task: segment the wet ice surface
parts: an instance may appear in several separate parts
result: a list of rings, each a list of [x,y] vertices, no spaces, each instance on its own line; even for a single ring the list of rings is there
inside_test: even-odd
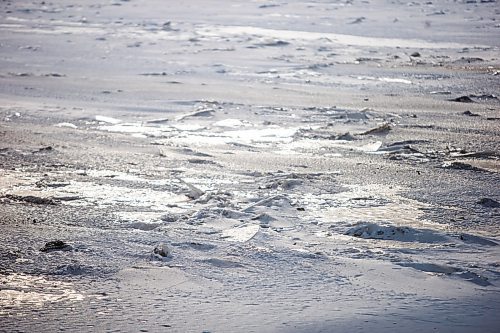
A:
[[[498,326],[499,296],[499,161],[498,38],[497,2],[401,2],[371,1],[279,2],[199,1],[167,7],[161,1],[4,2],[1,6],[0,135],[0,250],[0,330],[13,331],[218,331],[290,332],[315,331],[405,331],[494,332]],[[66,245],[41,252],[50,244]]]

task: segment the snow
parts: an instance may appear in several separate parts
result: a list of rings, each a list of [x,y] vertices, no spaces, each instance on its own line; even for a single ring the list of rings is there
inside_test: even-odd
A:
[[[496,95],[499,43],[497,2],[476,1],[281,1],[197,0],[167,4],[162,0],[33,2],[21,0],[1,2],[0,117],[0,316],[0,331],[254,332],[496,332],[499,326],[500,267],[498,118],[500,105]],[[67,251],[39,251],[53,240],[67,244]]]

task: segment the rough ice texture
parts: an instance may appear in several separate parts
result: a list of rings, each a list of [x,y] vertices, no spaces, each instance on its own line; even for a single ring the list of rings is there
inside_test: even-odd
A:
[[[499,74],[498,1],[266,1],[212,0],[173,1],[153,0],[105,1],[98,0],[0,1],[0,331],[139,332],[498,332],[500,279],[499,212],[500,191],[498,78]]]

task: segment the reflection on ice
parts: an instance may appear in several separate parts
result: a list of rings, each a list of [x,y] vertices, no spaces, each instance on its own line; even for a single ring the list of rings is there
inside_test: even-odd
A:
[[[398,83],[411,85],[412,83],[412,81],[404,79],[393,78],[383,77],[360,76],[359,76],[356,78],[359,80],[375,81],[379,81],[383,83]]]
[[[316,41],[322,39],[332,41],[330,42],[343,45],[366,46],[422,48],[461,48],[468,47],[468,45],[456,43],[434,43],[421,40],[390,38],[364,37],[351,35],[317,32],[285,30],[280,30],[246,26],[207,26],[198,28],[197,32],[201,35],[216,37],[223,37],[229,35],[249,35],[292,40],[311,41]]]
[[[52,280],[42,276],[35,276],[17,273],[6,275],[0,275],[0,283],[3,287],[0,291],[0,315],[7,315],[13,310],[20,308],[41,308],[47,303],[51,303],[67,301],[72,302],[84,300],[84,295],[76,291],[71,283]],[[15,313],[21,314],[19,311]]]
[[[299,127],[286,128],[275,125],[270,125],[263,128],[239,129],[232,128],[252,127],[252,123],[237,119],[226,119],[212,123],[213,128],[197,124],[191,124],[179,123],[171,125],[157,126],[150,126],[140,123],[135,123],[119,124],[108,126],[100,126],[99,128],[106,131],[136,134],[140,134],[149,137],[155,137],[164,138],[165,140],[155,142],[158,144],[186,144],[195,145],[199,144],[208,145],[219,145],[236,143],[241,144],[266,143],[289,143],[293,141],[294,134],[298,131]],[[228,128],[230,130],[220,131],[224,128]]]
[[[133,188],[111,185],[86,182],[74,182],[63,188],[58,194],[70,195],[82,197],[85,201],[85,206],[88,202],[100,206],[112,206],[118,204],[126,205],[129,207],[147,207],[154,210],[165,210],[170,204],[184,202],[188,200],[186,196],[173,193],[166,191],[158,191],[145,188]],[[78,200],[76,201],[71,201],[70,204],[77,205],[83,204]]]
[[[428,208],[431,206],[415,200],[402,197],[398,194],[404,189],[394,186],[383,186],[379,184],[376,185],[366,185],[346,186],[351,190],[334,194],[332,198],[337,203],[328,209],[324,217],[331,221],[345,221],[362,222],[366,221],[377,222],[389,222],[398,226],[410,226],[419,227],[432,224],[435,229],[438,225],[424,219],[424,208]]]

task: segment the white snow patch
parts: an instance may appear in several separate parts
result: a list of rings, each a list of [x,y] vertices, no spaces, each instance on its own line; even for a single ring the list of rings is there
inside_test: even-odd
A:
[[[381,141],[377,141],[375,142],[369,143],[365,145],[359,147],[355,147],[355,149],[365,152],[375,152],[379,150],[382,145],[382,143]]]
[[[404,79],[390,78],[383,77],[378,79],[380,81],[390,83],[397,83],[408,84],[412,84],[412,81]]]
[[[157,185],[161,186],[168,185],[177,180],[170,179],[149,179],[141,177],[133,172],[138,170],[129,169],[131,170],[128,172],[124,172],[108,170],[86,170],[85,173],[92,177],[101,178],[112,178],[117,180],[132,181],[132,182],[145,183],[153,185]]]
[[[76,129],[78,128],[77,126],[71,123],[70,123],[62,122],[64,123],[60,123],[53,125],[56,127],[64,127]]]
[[[213,126],[220,127],[229,127],[234,128],[247,126],[251,126],[253,125],[248,122],[237,119],[225,119],[214,123]]]
[[[184,131],[193,132],[200,131],[206,129],[206,127],[198,124],[174,124],[173,123],[172,128],[176,129],[180,131]]]
[[[378,81],[388,83],[398,83],[411,85],[412,83],[410,80],[395,78],[380,77],[364,76],[358,76],[357,79],[359,80],[374,81]]]
[[[96,121],[106,123],[112,124],[116,124],[121,123],[121,120],[114,118],[100,115],[96,115],[94,118]]]
[[[250,240],[257,234],[260,229],[261,228],[257,225],[251,225],[249,226],[239,227],[228,229],[222,231],[222,238],[225,238],[231,241],[238,242],[246,242]]]

